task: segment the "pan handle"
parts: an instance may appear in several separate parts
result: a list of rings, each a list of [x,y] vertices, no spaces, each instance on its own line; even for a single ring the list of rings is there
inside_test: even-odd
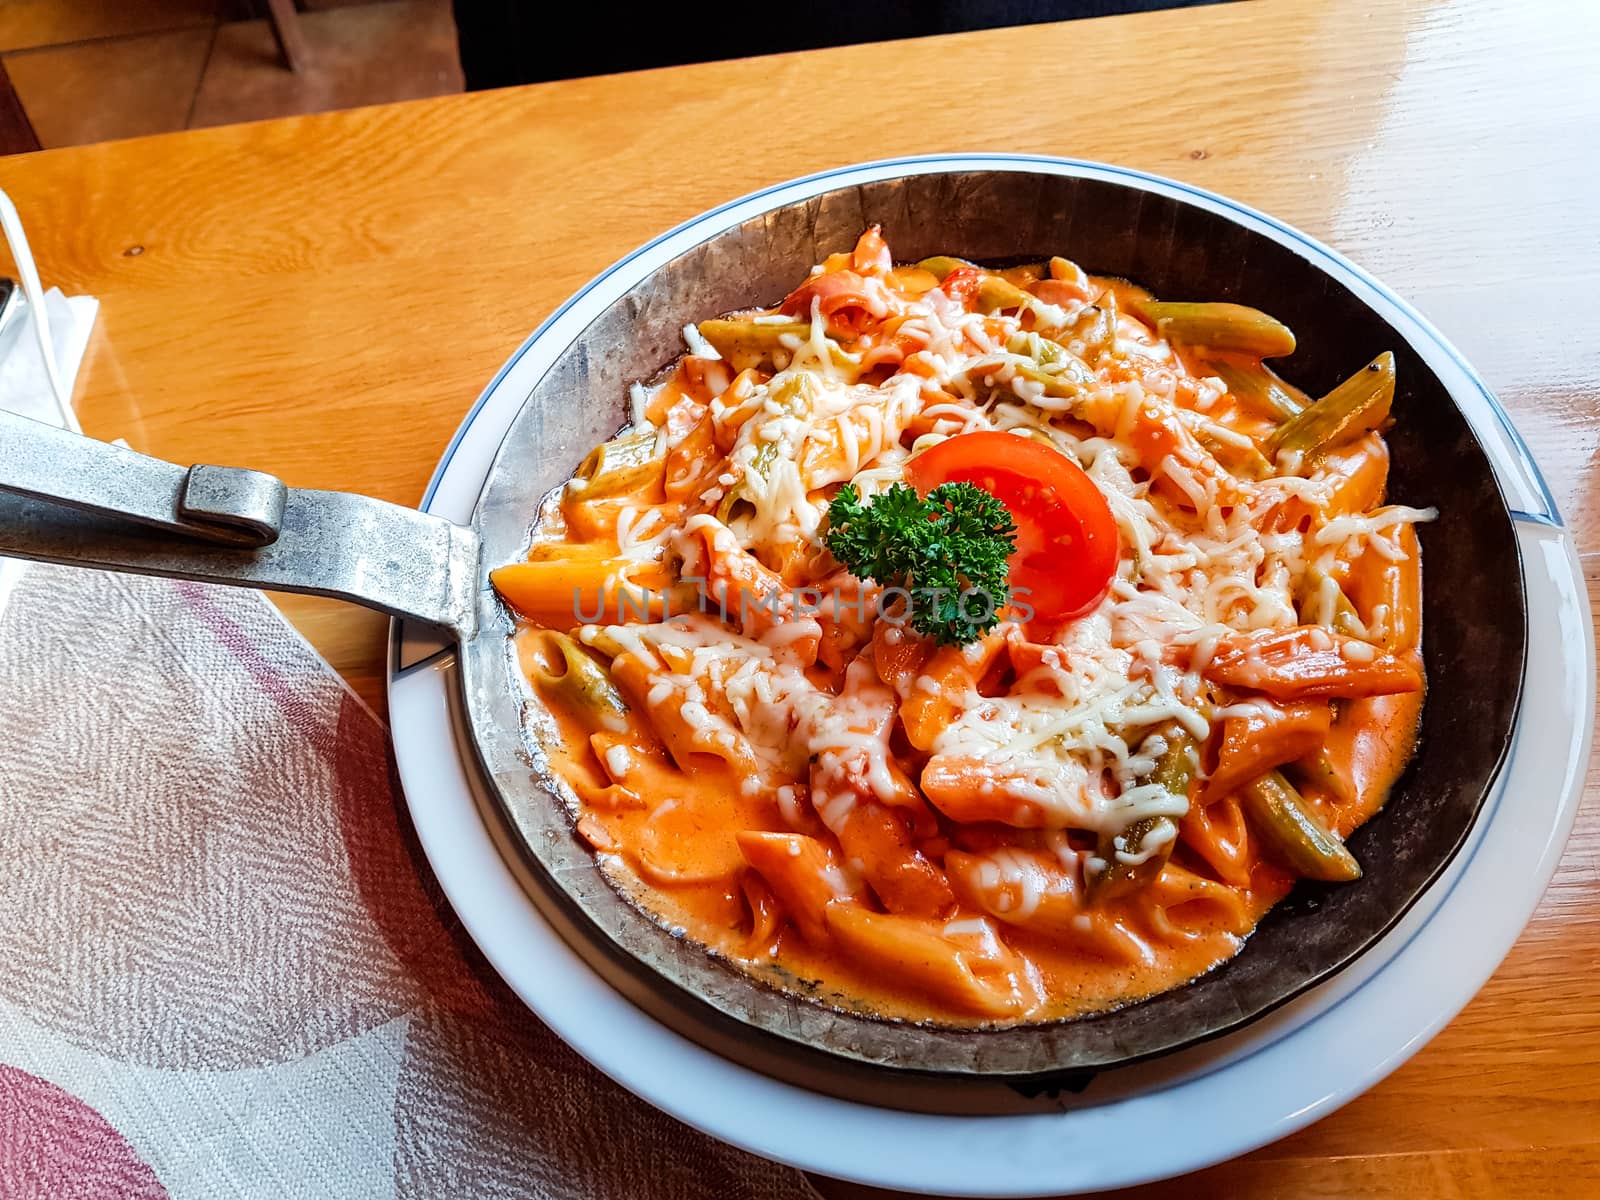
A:
[[[474,530],[413,509],[350,493],[287,488],[276,477],[253,471],[202,465],[186,468],[0,410],[0,555],[71,565],[337,597],[394,615],[438,626],[464,641],[475,632],[479,540]]]

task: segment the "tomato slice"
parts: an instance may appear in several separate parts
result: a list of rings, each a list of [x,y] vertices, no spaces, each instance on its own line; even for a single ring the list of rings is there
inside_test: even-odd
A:
[[[1121,554],[1116,523],[1099,488],[1077,464],[1044,443],[1003,431],[981,431],[952,437],[909,459],[906,470],[911,482],[923,496],[945,482],[970,482],[985,489],[1005,504],[1017,525],[1016,548],[1007,565],[1015,602],[1030,606],[1043,621],[1068,620],[1094,609],[1107,594]]]
[[[951,271],[940,284],[940,290],[951,299],[962,305],[970,308],[983,281],[983,272],[972,266],[963,266]]]

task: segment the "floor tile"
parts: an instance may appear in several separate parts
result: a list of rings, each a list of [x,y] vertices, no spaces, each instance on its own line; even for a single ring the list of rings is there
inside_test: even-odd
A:
[[[278,53],[265,20],[222,24],[190,120],[193,126],[214,125],[452,93],[463,89],[449,0],[392,0],[301,14],[300,21],[310,58],[310,67],[299,74],[275,68]]]
[[[108,37],[208,26],[214,21],[217,0],[0,0],[0,52]]]
[[[204,68],[214,32],[209,27],[100,41],[4,55],[4,65],[43,147],[52,148],[183,129]]]

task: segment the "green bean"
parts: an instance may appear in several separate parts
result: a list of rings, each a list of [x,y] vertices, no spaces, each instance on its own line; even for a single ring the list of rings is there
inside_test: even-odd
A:
[[[555,693],[570,701],[570,709],[589,732],[608,730],[619,732],[625,730],[628,706],[604,667],[573,639],[562,634],[547,631],[544,636],[554,643],[562,661],[555,670],[535,666],[534,676],[547,691]]]
[[[1394,357],[1385,351],[1371,363],[1281,426],[1270,441],[1271,449],[1277,455],[1312,455],[1339,445],[1380,427],[1390,414],[1396,381]]]
[[[1197,438],[1205,449],[1236,474],[1251,480],[1261,480],[1275,473],[1272,466],[1254,445],[1242,446],[1233,441],[1219,437],[1202,425],[1197,431]]]
[[[1364,638],[1367,633],[1350,599],[1336,581],[1315,567],[1311,567],[1302,580],[1297,611],[1302,624],[1321,624],[1341,634],[1351,637]],[[1326,621],[1322,619],[1328,598],[1331,598],[1331,613]]]
[[[1149,886],[1157,879],[1170,858],[1177,839],[1177,827],[1172,818],[1160,815],[1137,819],[1116,836],[1101,834],[1096,855],[1106,864],[1087,880],[1090,900],[1096,902],[1116,899]],[[1157,784],[1176,798],[1187,798],[1197,759],[1194,739],[1185,731],[1175,730],[1167,735],[1167,747],[1144,782]],[[1117,838],[1121,838],[1123,854],[1139,855],[1153,834],[1160,838],[1141,862],[1128,864],[1118,856]]]
[[[1246,786],[1240,794],[1245,813],[1271,850],[1289,867],[1301,876],[1324,881],[1345,882],[1359,878],[1362,873],[1360,866],[1344,845],[1320,821],[1303,798],[1279,771],[1273,771]]]
[[[706,320],[697,324],[700,334],[736,371],[752,368],[773,370],[777,368],[776,357],[781,353],[786,361],[794,355],[782,339],[787,335],[805,342],[811,335],[811,323],[802,321],[757,321],[750,318],[731,317]],[[827,339],[828,353],[835,366],[846,367],[854,364],[832,340]]]
[[[1008,352],[1024,360],[1013,364],[1016,374],[1042,386],[1045,394],[1060,399],[1077,399],[1084,387],[1094,382],[1094,374],[1083,361],[1056,341],[1031,332],[1013,333],[1006,344]]]
[[[1274,318],[1253,308],[1225,302],[1206,302],[1202,303],[1146,301],[1139,305],[1139,315],[1153,324],[1162,335],[1178,342],[1225,352],[1236,352],[1262,358],[1286,356],[1294,352],[1296,344],[1292,331]]]
[[[1016,285],[997,275],[985,274],[981,279],[976,295],[978,308],[986,314],[1007,309],[1024,310],[1034,307],[1039,302],[1032,295]]]
[[[1065,367],[1073,357],[1063,345],[1033,332],[1015,332],[1008,338],[1007,352],[1032,360],[1042,368],[1052,371]]]
[[[805,417],[813,410],[818,396],[818,386],[814,377],[808,373],[782,375],[772,383],[768,401],[777,409],[777,417]],[[743,478],[732,486],[721,501],[716,512],[717,519],[726,525],[735,514],[739,504],[751,505],[749,476],[753,474],[765,481],[782,453],[780,445],[775,439],[759,443]],[[765,423],[769,416],[763,409],[763,416],[751,419]]]
[[[1013,363],[1015,375],[1040,385],[1045,395],[1060,399],[1075,400],[1081,397],[1083,388],[1093,382],[1093,375],[1080,360],[1072,359],[1064,368],[1054,371],[1046,371],[1027,361]]]
[[[592,450],[575,473],[575,478],[583,482],[582,492],[585,499],[623,495],[637,490],[662,470],[662,460],[656,457],[657,431],[645,427],[604,443]]]
[[[1299,413],[1306,405],[1305,397],[1281,379],[1263,363],[1243,364],[1218,358],[1206,364],[1225,384],[1235,399],[1258,415],[1276,421],[1287,421]]]
[[[932,274],[942,282],[949,274],[958,269],[975,265],[965,260],[949,256],[934,256],[919,261],[916,265],[919,269],[927,271]]]
[[[1344,799],[1347,794],[1346,784],[1332,762],[1325,747],[1291,765],[1293,771],[1300,780],[1325,791],[1337,799]]]
[[[1108,354],[1115,351],[1119,317],[1115,293],[1108,289],[1096,303],[1080,308],[1065,329],[1057,335],[1063,341],[1082,342],[1085,347],[1096,346]]]

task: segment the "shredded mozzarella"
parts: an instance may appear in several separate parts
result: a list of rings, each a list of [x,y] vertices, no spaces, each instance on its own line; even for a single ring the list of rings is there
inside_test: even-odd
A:
[[[709,752],[750,756],[757,769],[740,780],[746,794],[771,794],[788,828],[840,827],[864,800],[899,803],[906,784],[882,718],[896,706],[937,699],[949,713],[930,753],[973,765],[984,790],[1015,824],[1044,829],[1050,850],[1079,878],[1084,866],[1062,831],[1117,835],[1136,820],[1184,815],[1188,803],[1150,780],[1175,728],[1202,742],[1216,721],[1260,713],[1251,702],[1216,707],[1204,674],[1220,647],[1236,634],[1333,623],[1341,600],[1328,568],[1361,552],[1403,558],[1399,527],[1436,519],[1437,510],[1390,506],[1365,515],[1327,515],[1338,480],[1320,470],[1250,480],[1224,471],[1212,456],[1259,454],[1257,440],[1225,422],[1223,380],[1193,374],[1165,340],[1126,314],[1110,330],[1087,303],[1058,306],[1030,299],[1024,313],[971,313],[937,287],[911,300],[867,276],[858,299],[875,318],[894,313],[892,354],[879,342],[844,351],[814,298],[808,320],[780,333],[770,375],[733,375],[731,363],[718,368],[720,393],[665,418],[658,454],[708,413],[727,460],[679,518],[656,506],[623,504],[616,509],[616,541],[624,559],[682,564],[684,575],[707,571],[714,562],[824,562],[825,513],[832,488],[847,481],[869,497],[902,481],[916,455],[960,433],[994,429],[1044,441],[1080,465],[1105,497],[1121,538],[1122,557],[1104,603],[1032,647],[1023,625],[1005,626],[1016,671],[999,696],[951,689],[947,679],[914,666],[896,695],[854,700],[814,661],[821,638],[840,627],[786,596],[771,597],[771,622],[740,634],[738,613],[583,629],[584,641],[635,657],[648,668],[647,707],[669,707]],[[985,856],[977,880],[1010,917],[1031,913],[1041,900],[1039,871],[1024,855]],[[1142,863],[1174,835],[1166,822],[1135,846],[1117,845],[1118,862]],[[1311,634],[1355,662],[1371,662],[1378,651],[1366,641]],[[692,323],[682,330],[689,352],[708,361],[719,357]],[[1377,604],[1363,636],[1383,637],[1392,615]],[[636,384],[629,392],[636,424],[644,421],[651,395]],[[616,746],[604,758],[614,776],[627,769],[627,753]],[[758,324],[791,324],[795,318],[774,312],[751,318]],[[892,648],[911,634],[891,627],[877,635]],[[1296,523],[1273,519],[1286,505],[1308,515]],[[986,661],[982,645],[973,645],[967,662]]]

